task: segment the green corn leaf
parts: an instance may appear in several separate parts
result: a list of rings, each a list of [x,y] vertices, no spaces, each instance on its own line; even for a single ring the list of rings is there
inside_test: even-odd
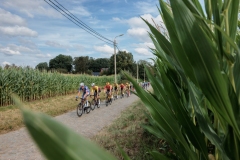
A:
[[[25,124],[29,132],[33,139],[37,144],[41,151],[43,152],[47,159],[56,160],[56,159],[67,160],[74,160],[79,159],[86,160],[115,160],[115,158],[107,152],[102,149],[91,141],[84,138],[67,127],[53,119],[51,117],[41,113],[34,113],[28,110],[23,108],[18,98],[15,97],[14,100],[17,105],[21,106]]]
[[[189,88],[191,100],[193,104],[194,109],[198,124],[205,135],[221,152],[222,153],[222,157],[226,160],[230,160],[229,159],[226,153],[224,148],[223,143],[212,127],[207,120],[206,116],[205,116],[203,111],[202,111],[201,107],[196,98],[197,97],[199,97],[196,92],[193,88],[193,85],[189,84]]]
[[[204,142],[204,137],[202,134],[193,123],[190,118],[187,112],[186,111],[186,107],[184,107],[182,101],[179,100],[183,99],[181,97],[181,95],[176,83],[179,83],[171,77],[177,73],[171,72],[173,73],[168,73],[168,78],[170,79],[164,78],[163,78],[164,80],[163,84],[165,89],[168,94],[168,96],[174,110],[174,111],[179,123],[182,124],[183,130],[185,131],[186,135],[189,139],[193,145],[193,146],[199,150],[200,150],[203,155],[203,158],[207,160],[208,159],[207,154],[207,150],[206,145]],[[163,72],[162,77],[166,77],[165,76],[164,73]]]
[[[216,58],[213,53],[214,53],[213,45],[210,39],[207,37],[198,24],[194,16],[184,4],[181,0],[170,0],[171,4],[176,26],[177,26],[177,32],[179,36],[180,41],[183,46],[186,53],[193,67],[199,85],[209,101],[215,106],[219,114],[224,117],[227,122],[232,125],[236,132],[240,139],[240,134],[239,129],[235,120],[234,114],[227,93],[227,88],[226,83],[223,78],[218,64]]]
[[[168,158],[164,155],[156,151],[152,151],[151,154],[155,160],[169,160],[173,158]]]
[[[171,42],[172,45],[178,59],[181,65],[184,70],[184,71],[190,78],[196,85],[197,83],[196,78],[193,71],[192,67],[181,44],[180,43],[175,26],[174,21],[167,6],[166,5],[162,0],[160,0],[160,4],[166,27],[167,27]]]

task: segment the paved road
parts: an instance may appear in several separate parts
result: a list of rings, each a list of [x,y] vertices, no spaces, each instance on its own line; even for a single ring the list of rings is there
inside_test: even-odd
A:
[[[96,108],[93,112],[92,110],[89,114],[84,114],[80,117],[77,117],[75,110],[59,116],[55,117],[58,120],[66,125],[71,128],[78,133],[88,138],[89,138],[95,135],[104,127],[108,125],[115,119],[120,116],[121,111],[127,107],[134,102],[138,100],[138,97],[132,94],[129,98],[119,99],[112,104],[106,107],[103,103],[100,108]],[[44,158],[38,150],[38,149],[34,143],[31,139],[26,130],[24,126],[23,128],[6,134],[0,135],[0,160],[44,160]]]

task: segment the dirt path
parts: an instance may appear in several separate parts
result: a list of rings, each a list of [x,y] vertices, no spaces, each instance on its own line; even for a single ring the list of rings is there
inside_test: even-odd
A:
[[[107,107],[102,103],[100,108],[96,108],[93,112],[92,110],[89,114],[84,114],[80,117],[77,117],[75,110],[59,116],[54,118],[71,128],[76,132],[88,138],[92,137],[97,133],[103,128],[111,123],[115,119],[120,115],[121,111],[128,107],[129,105],[138,100],[138,97],[132,94],[129,98],[119,99],[115,101]],[[6,134],[0,135],[0,160],[43,160],[44,158],[38,150],[36,146],[29,136],[25,128],[20,129]]]

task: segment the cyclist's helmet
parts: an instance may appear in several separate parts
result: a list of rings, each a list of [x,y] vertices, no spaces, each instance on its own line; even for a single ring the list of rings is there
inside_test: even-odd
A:
[[[92,83],[91,85],[92,87],[95,86],[95,83]]]
[[[128,82],[125,84],[128,85]]]
[[[106,85],[109,85],[111,83],[107,82]]]
[[[80,87],[84,86],[84,83],[80,83]]]

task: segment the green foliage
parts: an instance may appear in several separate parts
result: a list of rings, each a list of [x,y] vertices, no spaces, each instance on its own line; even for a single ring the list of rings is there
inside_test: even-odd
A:
[[[160,8],[159,10],[168,32],[168,37],[167,37],[145,20],[151,31],[150,36],[156,48],[151,50],[156,54],[154,76],[150,69],[146,68],[146,73],[153,87],[154,93],[150,93],[142,89],[130,75],[126,75],[134,85],[138,95],[146,106],[150,114],[149,121],[152,124],[144,127],[151,133],[161,139],[167,141],[174,153],[171,155],[164,155],[155,151],[150,152],[155,159],[175,159],[208,160],[213,155],[217,160],[240,159],[240,77],[239,73],[240,67],[240,53],[235,42],[236,38],[239,1],[219,0],[205,1],[205,6],[206,16],[198,0],[189,1],[187,0],[170,0],[170,5],[167,5],[164,0],[160,0]],[[36,115],[23,110],[27,127],[33,137],[38,143],[42,150],[49,159],[80,159],[88,158],[88,151],[80,149],[79,142],[91,148],[92,153],[95,157],[89,158],[110,159],[115,159],[107,155],[104,158],[105,153],[86,142],[67,129],[46,117],[41,115]],[[55,144],[55,148],[48,149],[38,136],[39,134],[52,144],[46,143],[48,145]],[[209,155],[208,150],[209,143],[215,146],[215,151]],[[123,60],[123,71],[128,69]],[[55,157],[54,155],[61,155],[61,157]],[[77,151],[83,151],[79,155]],[[77,152],[72,153],[72,150]]]
[[[80,82],[84,82],[85,84],[90,86],[93,82],[101,86],[105,85],[106,81],[113,82],[115,77],[111,76],[103,76],[99,77],[86,75],[64,75],[57,72],[49,73],[45,71],[41,72],[42,71],[26,68],[16,68],[12,68],[4,69],[0,70],[0,106],[3,106],[13,104],[13,102],[10,96],[13,93],[17,94],[21,99],[23,101],[30,101],[34,100],[39,99],[72,93],[76,93]]]
[[[73,60],[71,56],[68,56],[60,54],[60,55],[57,56],[49,61],[49,69],[64,69],[68,71],[66,72],[71,72],[72,70],[72,66]]]
[[[35,69],[42,70],[48,70],[48,63],[46,62],[41,62],[43,63],[39,63],[35,68]]]
[[[109,68],[110,60],[107,58],[100,58],[94,59],[92,58],[90,59],[89,70],[92,70],[94,72],[100,72],[102,68]]]
[[[132,73],[137,71],[135,70],[133,70],[133,66],[134,62],[132,53],[129,53],[125,51],[119,51],[116,55],[116,68],[117,74],[121,72],[123,70],[131,72]],[[110,58],[110,66],[109,71],[108,69],[109,74],[114,74],[114,56],[113,54]]]
[[[198,1],[176,0],[170,0],[170,6],[166,4],[163,0],[160,0],[160,13],[167,29],[169,37],[166,37],[153,26],[145,21],[151,31],[150,36],[156,48],[152,50],[156,57],[155,61],[156,67],[154,77],[146,67],[146,72],[150,80],[154,90],[154,94],[150,94],[146,92],[130,77],[138,95],[147,107],[151,115],[151,122],[153,123],[145,128],[150,132],[159,138],[167,141],[170,145],[175,154],[175,159],[208,159],[208,149],[209,142],[216,147],[213,153],[214,157],[220,160],[233,159],[240,159],[240,126],[239,97],[240,89],[239,85],[240,55],[239,51],[234,42],[236,34],[239,1],[206,1],[206,17]],[[164,156],[153,151],[154,158],[159,158]],[[224,14],[224,19],[219,16]]]

